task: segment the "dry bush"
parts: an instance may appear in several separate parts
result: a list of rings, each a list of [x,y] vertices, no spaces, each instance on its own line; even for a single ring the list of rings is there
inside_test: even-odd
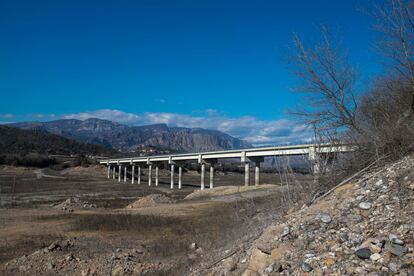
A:
[[[402,120],[404,111],[410,109],[412,94],[412,86],[399,79],[380,79],[377,83],[361,100],[360,106],[358,112],[358,122],[361,129],[363,129],[363,135],[357,135],[360,151],[357,156],[362,159],[372,161],[386,155],[393,159],[398,159],[412,151],[414,143],[414,128],[406,120]]]

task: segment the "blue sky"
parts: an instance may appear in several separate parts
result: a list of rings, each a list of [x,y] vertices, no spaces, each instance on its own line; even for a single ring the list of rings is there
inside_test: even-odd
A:
[[[0,121],[5,122],[28,120],[48,120],[62,118],[85,118],[89,116],[104,118],[130,124],[164,123],[192,127],[198,126],[222,130],[255,143],[283,143],[291,138],[305,137],[302,127],[295,124],[285,111],[295,106],[299,97],[290,92],[296,82],[286,64],[288,49],[292,44],[292,33],[295,32],[306,39],[315,39],[320,23],[338,30],[345,46],[366,80],[379,71],[372,48],[375,36],[370,19],[364,12],[370,9],[372,2],[351,0],[343,1],[232,1],[221,0],[163,1],[156,0],[136,1],[41,1],[15,1],[0,1]]]

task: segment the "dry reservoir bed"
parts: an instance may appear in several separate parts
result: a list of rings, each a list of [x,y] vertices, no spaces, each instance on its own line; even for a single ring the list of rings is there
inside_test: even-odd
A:
[[[243,183],[243,174],[217,174],[216,179],[216,188],[202,192],[198,190],[199,175],[195,172],[184,174],[184,186],[182,190],[169,188],[169,176],[167,171],[161,171],[160,187],[148,187],[145,178],[141,185],[105,180],[105,169],[100,167],[72,168],[61,171],[24,169],[25,168],[0,167],[1,200],[0,217],[0,273],[8,275],[104,275],[185,275],[207,268],[226,255],[242,248],[247,242],[260,234],[261,229],[284,213],[285,188],[278,185],[262,185],[258,187],[242,187],[234,184]],[[279,176],[263,174],[263,181],[278,183]],[[296,176],[303,183],[307,182],[306,176]]]

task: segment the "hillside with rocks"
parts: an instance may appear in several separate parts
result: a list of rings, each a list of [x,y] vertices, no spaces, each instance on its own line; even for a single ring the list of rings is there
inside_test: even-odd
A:
[[[11,126],[23,129],[36,129],[45,131],[71,139],[84,142],[101,145],[123,151],[131,151],[143,146],[152,146],[172,149],[183,152],[192,152],[235,149],[250,147],[251,145],[246,142],[219,131],[196,128],[169,127],[165,124],[161,124],[142,126],[129,126],[110,121],[93,118],[84,120],[70,119],[58,120],[46,122],[24,122],[9,124]]]
[[[246,276],[263,275],[414,275],[414,157],[412,156],[395,163],[362,175],[360,178],[340,186],[318,199],[309,206],[304,205],[300,210],[288,212],[283,221],[274,222],[246,250],[242,250],[224,259],[208,271],[208,275],[242,275]]]

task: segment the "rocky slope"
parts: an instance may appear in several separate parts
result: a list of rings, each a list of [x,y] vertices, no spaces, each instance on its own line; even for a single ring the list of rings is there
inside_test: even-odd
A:
[[[414,157],[407,157],[402,160],[375,172],[367,173],[358,180],[338,187],[328,195],[318,200],[310,206],[303,206],[300,210],[287,215],[283,223],[276,222],[265,230],[261,236],[247,249],[223,260],[205,274],[212,275],[371,275],[414,275]]]
[[[129,151],[140,146],[153,146],[172,149],[185,152],[233,149],[251,147],[248,143],[219,131],[209,130],[198,128],[189,128],[169,127],[164,124],[141,126],[129,126],[105,120],[92,118],[81,121],[74,119],[59,120],[47,122],[24,122],[11,124],[11,126],[23,129],[39,129],[71,139],[89,143],[98,144],[124,151]]]

